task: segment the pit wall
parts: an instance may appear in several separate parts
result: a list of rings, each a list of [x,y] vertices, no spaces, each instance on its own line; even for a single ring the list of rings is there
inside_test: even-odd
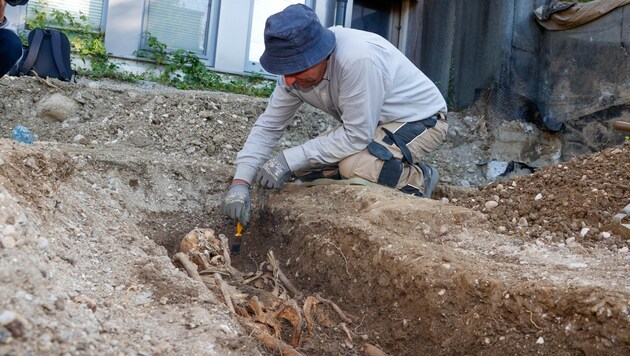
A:
[[[439,241],[434,227],[442,225],[454,226],[453,235],[440,237],[444,241],[462,238],[460,234],[479,234],[472,229],[483,224],[480,217],[463,208],[447,206],[431,201],[426,204],[404,204],[388,199],[384,191],[377,197],[359,191],[355,198],[333,207],[320,204],[305,211],[299,207],[306,201],[325,201],[324,195],[332,193],[325,187],[313,187],[308,193],[272,195],[265,206],[267,218],[265,240],[281,256],[281,260],[292,259],[286,269],[300,288],[328,295],[361,322],[348,326],[365,333],[388,353],[399,355],[474,354],[624,354],[630,350],[625,296],[592,287],[570,287],[554,285],[548,281],[530,281],[518,276],[509,277],[512,270],[489,264],[484,259],[457,252]],[[599,315],[598,301],[606,300],[611,305],[610,312]],[[418,226],[408,225],[413,217],[429,217],[431,225],[417,220]],[[333,192],[343,196],[347,191]]]
[[[597,128],[597,133],[587,133],[585,120],[600,122],[608,128],[612,119],[630,119],[630,64],[627,49],[630,45],[630,6],[621,7],[586,25],[565,31],[547,31],[534,20],[533,12],[537,7],[548,4],[549,0],[518,1],[514,0],[495,0],[475,2],[460,0],[420,0],[412,8],[410,25],[420,35],[408,37],[408,55],[437,85],[447,98],[451,111],[468,108],[479,100],[484,92],[490,91],[491,100],[483,101],[498,108],[501,120],[525,120],[534,122],[543,128],[554,130],[565,124],[573,128],[567,132],[566,143],[577,142],[588,147],[583,151],[593,151],[602,147],[592,147],[593,135],[605,136],[609,146],[621,143],[623,134]],[[578,147],[567,147],[574,153],[582,153]]]

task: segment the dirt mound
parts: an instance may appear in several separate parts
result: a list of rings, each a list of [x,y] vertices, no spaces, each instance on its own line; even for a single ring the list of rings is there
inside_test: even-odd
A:
[[[529,176],[516,178],[512,180],[499,181],[483,187],[479,190],[465,191],[454,189],[445,192],[455,203],[485,213],[496,231],[533,239],[542,238],[559,242],[571,239],[589,246],[603,245],[618,247],[625,245],[630,236],[626,230],[620,228],[614,219],[630,202],[630,142],[622,146],[584,157],[579,157],[567,162],[541,169]]]
[[[255,208],[239,254],[231,260],[243,275],[256,274],[272,249],[279,265],[303,297],[321,295],[348,313],[349,321],[323,306],[313,317],[313,330],[300,323],[302,336],[295,350],[305,354],[365,354],[361,346],[366,342],[393,354],[621,354],[630,352],[628,241],[618,214],[628,203],[629,145],[538,170],[535,174],[471,189],[448,184],[460,182],[477,183],[474,158],[483,152],[485,136],[464,135],[467,126],[484,128],[484,118],[448,114],[454,131],[446,147],[428,158],[448,179],[439,186],[442,200],[418,199],[381,187],[289,185],[278,192],[252,191]],[[149,83],[129,84],[82,81],[74,83],[7,77],[0,79],[1,110],[0,131],[0,345],[0,354],[276,354],[254,340],[244,322],[223,303],[224,299],[174,265],[172,259],[185,235],[196,228],[207,228],[231,238],[235,226],[219,214],[219,205],[234,169],[233,161],[253,122],[265,107],[266,100],[222,93],[176,91]],[[304,107],[279,145],[279,149],[307,140],[335,124],[319,111]],[[20,123],[38,135],[33,146],[9,140],[11,129]],[[232,291],[251,297],[253,293],[224,277]],[[294,298],[301,308],[307,299]]]

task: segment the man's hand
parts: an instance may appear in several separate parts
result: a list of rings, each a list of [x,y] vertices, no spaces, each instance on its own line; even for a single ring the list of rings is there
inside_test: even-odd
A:
[[[283,153],[280,153],[270,159],[263,165],[258,174],[256,180],[265,188],[280,188],[285,181],[289,178],[292,173],[287,163]]]
[[[222,208],[223,213],[228,217],[236,221],[239,221],[245,228],[248,224],[250,219],[251,209],[251,203],[249,191],[249,184],[243,181],[244,182],[233,182],[224,198]]]

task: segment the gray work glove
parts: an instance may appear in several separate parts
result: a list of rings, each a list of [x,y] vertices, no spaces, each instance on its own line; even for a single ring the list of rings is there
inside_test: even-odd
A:
[[[292,173],[287,163],[283,153],[280,153],[269,159],[261,168],[256,179],[260,183],[262,187],[271,189],[272,188],[280,188],[285,181],[289,178]]]
[[[236,221],[239,221],[245,228],[248,224],[250,219],[251,209],[251,203],[249,191],[249,185],[244,183],[238,183],[230,186],[229,190],[224,198],[222,208],[223,213],[228,217]]]

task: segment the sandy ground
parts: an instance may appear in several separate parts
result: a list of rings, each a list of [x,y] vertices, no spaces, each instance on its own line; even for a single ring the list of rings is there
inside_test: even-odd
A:
[[[630,256],[626,213],[630,215],[630,143],[540,169],[536,173],[487,184],[472,167],[485,157],[488,137],[475,133],[463,139],[460,133],[483,124],[484,118],[450,113],[452,131],[444,148],[427,158],[446,177],[433,200],[413,198],[386,188],[336,185],[308,187],[292,184],[277,192],[252,191],[255,205],[252,224],[245,232],[241,254],[233,257],[232,264],[243,273],[254,273],[271,250],[301,295],[293,298],[301,308],[307,297],[316,293],[335,302],[349,316],[347,320],[320,303],[311,332],[301,323],[301,338],[295,350],[308,355],[364,355],[366,342],[392,355],[445,354],[630,354]],[[232,237],[235,227],[221,216],[218,207],[234,169],[234,158],[267,100],[223,93],[179,91],[144,82],[136,85],[107,82],[47,83],[31,78],[0,78],[0,133],[0,354],[244,354],[279,354],[259,342],[241,316],[231,313],[219,292],[194,279],[171,261],[185,235],[198,226]],[[302,108],[279,146],[289,147],[336,125],[318,111]],[[20,123],[38,135],[33,146],[10,140],[11,130]],[[244,295],[254,293],[225,279]],[[283,324],[280,339],[291,340]],[[474,183],[472,187],[460,186],[463,181]]]

